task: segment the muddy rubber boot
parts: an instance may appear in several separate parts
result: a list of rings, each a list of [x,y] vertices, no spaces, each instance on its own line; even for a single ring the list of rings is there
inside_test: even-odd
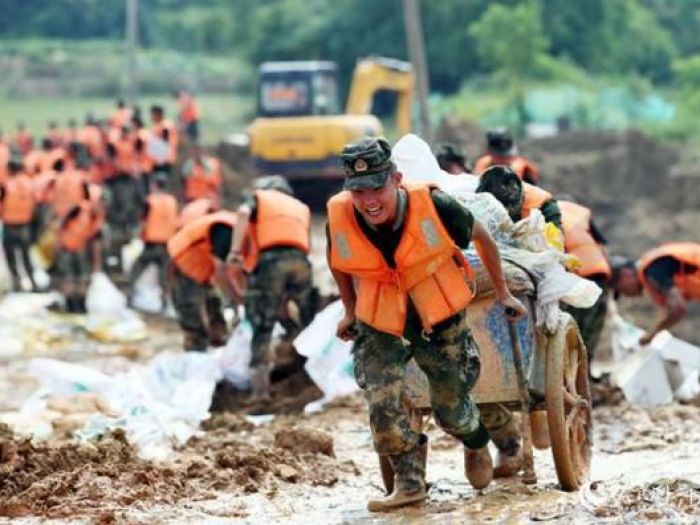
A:
[[[425,469],[423,461],[424,455],[422,448],[427,446],[427,437],[421,434],[421,442],[416,449],[407,453],[395,456],[390,456],[389,460],[395,473],[393,490],[388,496],[378,499],[370,500],[367,507],[370,512],[387,512],[405,506],[422,502],[427,496],[427,488],[425,480]]]
[[[523,456],[522,449],[519,445],[515,451],[503,451],[499,450],[496,459],[496,463],[493,472],[493,478],[506,478],[515,476],[523,467]]]
[[[251,368],[251,391],[250,402],[253,403],[269,400],[270,398],[270,366],[267,364],[261,364]]]
[[[465,475],[467,479],[473,487],[478,490],[482,489],[489,485],[494,476],[493,466],[493,462],[487,445],[478,449],[474,449],[464,448],[464,459]]]
[[[87,314],[86,300],[86,296],[76,296],[74,299],[75,308],[76,313],[83,314]]]

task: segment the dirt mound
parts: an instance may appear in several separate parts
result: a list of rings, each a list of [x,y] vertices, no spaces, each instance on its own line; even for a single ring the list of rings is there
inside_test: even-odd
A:
[[[290,428],[276,431],[274,438],[275,446],[289,450],[295,453],[304,453],[321,454],[332,457],[335,457],[333,446],[333,440],[331,436],[323,431],[311,428]]]
[[[316,486],[332,486],[344,475],[359,475],[357,468],[352,462],[339,463],[332,455],[333,445],[332,438],[320,431],[289,429],[290,436],[304,437],[310,444],[305,447],[290,447],[288,441],[281,439],[281,446],[267,446],[258,439],[251,439],[251,429],[241,418],[218,415],[209,424],[214,430],[192,439],[172,463],[156,464],[138,458],[122,432],[115,431],[94,442],[80,443],[73,442],[34,444],[29,441],[6,437],[0,438],[0,517],[40,516],[54,518],[90,517],[107,522],[136,502],[144,504],[173,503],[183,500],[202,500],[214,498],[222,491],[231,494],[264,491],[272,494],[281,483],[306,483]]]

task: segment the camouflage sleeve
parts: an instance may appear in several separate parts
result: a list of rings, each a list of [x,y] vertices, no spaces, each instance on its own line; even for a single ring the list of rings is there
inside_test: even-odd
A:
[[[555,199],[551,199],[543,204],[540,209],[546,222],[552,223],[560,229],[562,229],[561,212],[557,202]]]
[[[462,249],[468,248],[471,239],[474,222],[474,218],[470,211],[463,206],[455,199],[441,190],[433,190],[431,196],[437,212],[449,234],[458,246]]]

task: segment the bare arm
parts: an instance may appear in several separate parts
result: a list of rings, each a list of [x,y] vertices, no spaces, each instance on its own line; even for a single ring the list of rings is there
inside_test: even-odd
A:
[[[231,253],[235,255],[240,255],[242,252],[242,246],[245,235],[248,229],[251,212],[249,205],[244,204],[237,209],[237,219],[236,226],[234,229],[233,238],[231,248]]]
[[[487,229],[482,226],[480,222],[475,220],[472,234],[472,238],[475,244],[476,249],[492,281],[497,299],[503,303],[506,310],[506,314],[515,319],[522,317],[526,312],[524,306],[514,297],[511,294],[507,287],[507,283],[502,270],[500,254],[497,246]]]
[[[355,335],[354,331],[354,327],[356,320],[355,315],[356,293],[352,277],[348,274],[335,270],[331,269],[332,275],[338,286],[342,302],[345,309],[345,314],[342,320],[338,324],[336,335],[341,339],[347,341],[353,339]],[[330,263],[329,257],[327,256],[329,267]]]
[[[640,344],[645,345],[650,343],[659,332],[669,329],[685,317],[687,310],[686,302],[679,290],[675,286],[666,294],[666,301],[663,312],[663,317],[657,323],[652,330],[640,338]]]
[[[240,275],[240,279],[235,279],[227,269],[227,264],[218,259],[214,258],[215,269],[212,279],[214,285],[221,290],[237,304],[241,304],[245,293],[245,278],[243,274]]]

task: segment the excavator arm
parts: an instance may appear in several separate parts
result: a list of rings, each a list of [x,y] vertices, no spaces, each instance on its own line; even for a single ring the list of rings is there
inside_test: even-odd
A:
[[[411,109],[415,79],[415,75],[411,64],[400,60],[376,57],[371,57],[360,60],[355,67],[346,109],[347,114],[361,115],[370,114],[374,95],[380,90],[391,90],[398,93],[398,101],[396,115],[396,127],[401,135],[410,132],[411,126]]]

